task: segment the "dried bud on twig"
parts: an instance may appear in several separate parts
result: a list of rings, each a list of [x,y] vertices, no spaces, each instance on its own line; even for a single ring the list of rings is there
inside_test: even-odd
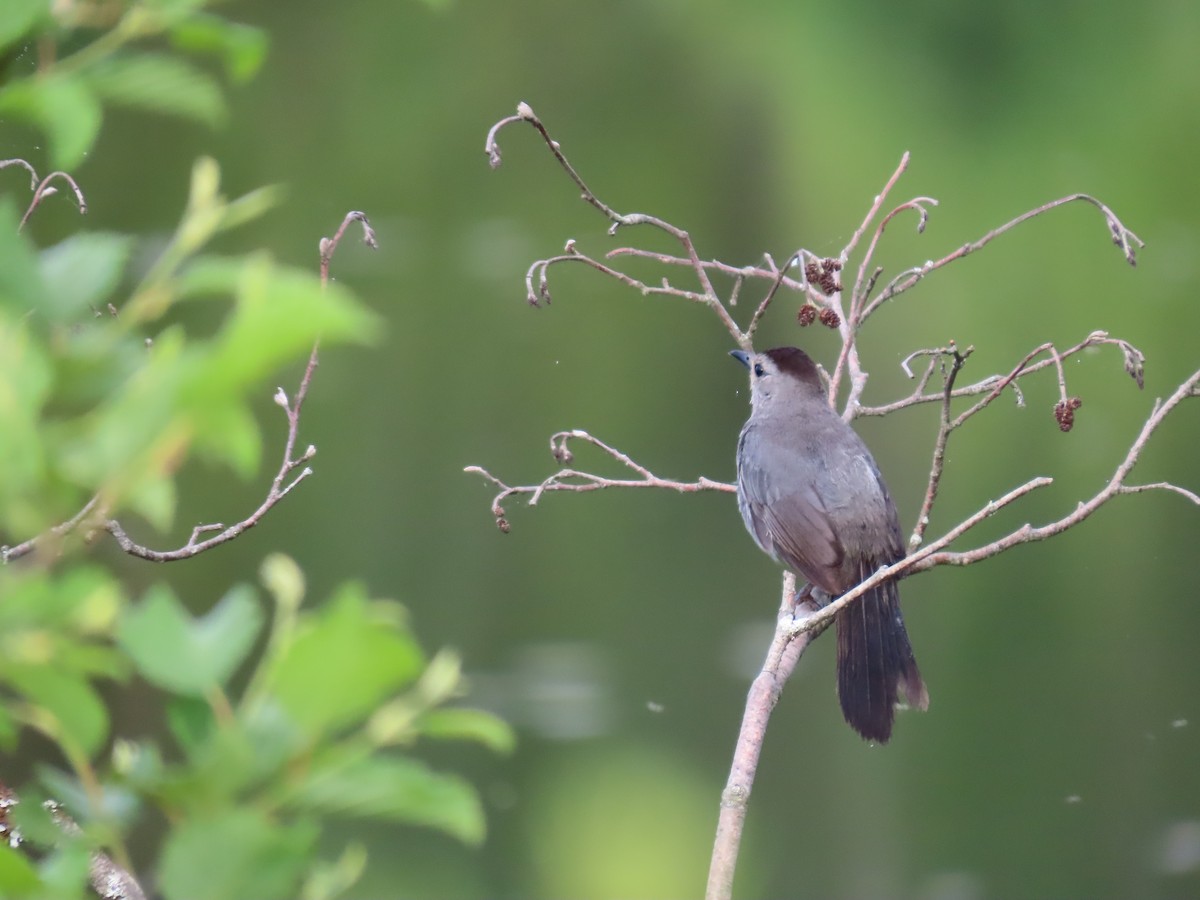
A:
[[[819,319],[821,323],[830,328],[837,328],[840,324],[841,320],[837,313],[831,309],[827,308],[820,311]]]
[[[800,307],[797,317],[800,327],[806,327],[812,324],[816,319],[817,315],[817,311],[816,307],[807,303]]]
[[[1060,430],[1066,432],[1070,431],[1073,427],[1075,410],[1081,407],[1082,403],[1081,399],[1077,397],[1071,397],[1064,401],[1059,401],[1054,408],[1054,415],[1059,424]]]

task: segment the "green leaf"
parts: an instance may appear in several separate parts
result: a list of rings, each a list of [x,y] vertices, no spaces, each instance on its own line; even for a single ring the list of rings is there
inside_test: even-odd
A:
[[[262,612],[252,589],[243,585],[233,587],[207,615],[197,618],[191,617],[167,586],[155,585],[149,589],[143,602],[123,615],[118,627],[118,639],[148,681],[172,692],[188,695],[202,695],[214,686],[223,685],[251,649],[262,625]]]
[[[214,55],[220,58],[230,79],[237,83],[244,83],[256,74],[265,58],[268,43],[266,33],[260,29],[226,20],[220,17],[201,13],[188,18],[171,30],[170,39],[173,47],[190,52]]]
[[[123,823],[129,826],[140,811],[139,797],[125,784],[105,783],[86,786],[74,775],[44,763],[38,763],[35,768],[38,782],[47,794],[79,821],[104,821],[111,824]]]
[[[144,513],[157,516],[169,514],[173,498],[169,485],[147,483],[171,478],[191,443],[192,425],[179,400],[179,387],[193,367],[191,357],[185,353],[183,330],[170,328],[159,334],[152,347],[145,350],[138,366],[97,408],[73,424],[70,433],[58,447],[59,457],[55,462],[69,479],[94,491],[100,489],[118,510],[144,485],[145,493],[138,498]]]
[[[38,22],[49,18],[49,0],[6,0],[0,7],[0,50],[14,44],[31,32]]]
[[[47,299],[47,293],[39,271],[38,260],[33,247],[24,236],[16,232],[21,217],[11,196],[0,197],[0,310],[8,309],[14,319],[21,318],[40,308]]]
[[[338,813],[377,818],[438,829],[470,844],[479,844],[485,835],[485,819],[480,801],[473,787],[460,777],[436,772],[420,762],[409,758],[376,755],[348,760],[334,758],[315,762],[292,801],[303,809],[321,813]]]
[[[70,170],[79,165],[94,143],[101,123],[101,108],[97,99],[79,78],[52,72],[44,76],[15,82],[0,90],[0,119],[7,115],[22,119],[41,129],[49,139],[51,164],[58,169]]]
[[[42,277],[47,287],[47,301],[40,307],[48,318],[59,321],[73,321],[103,305],[113,292],[129,258],[131,243],[127,236],[101,233],[84,233],[69,238],[42,252],[39,259]]]
[[[167,723],[171,733],[185,752],[191,754],[203,745],[213,733],[215,725],[215,718],[212,709],[208,703],[199,698],[187,696],[174,697],[167,707]]]
[[[0,843],[0,896],[8,898],[18,898],[30,896],[39,886],[40,880],[34,867],[21,853],[4,843]]]
[[[238,475],[247,480],[257,472],[262,455],[262,441],[259,424],[247,404],[239,401],[232,401],[224,405],[215,404],[203,411],[195,442],[196,451],[207,459],[226,464]],[[286,419],[282,410],[275,410],[279,420],[276,424],[281,436],[286,428]]]
[[[73,743],[77,749],[91,756],[98,750],[108,734],[108,722],[106,709],[96,693],[87,681],[77,675],[48,666],[24,665],[11,665],[4,670],[4,679],[33,704],[28,716],[35,725],[55,739]]]
[[[15,747],[18,736],[18,732],[16,724],[7,711],[2,707],[0,707],[0,749],[11,753]]]
[[[58,845],[44,858],[38,863],[43,889],[38,895],[39,900],[50,898],[57,900],[73,900],[87,896],[87,884],[91,860],[91,850],[81,839],[64,842],[61,830],[56,840]]]
[[[277,608],[293,613],[302,604],[306,588],[305,573],[291,557],[281,553],[272,553],[265,558],[259,570],[260,579],[275,601]]]
[[[356,842],[348,844],[340,857],[335,861],[317,860],[311,869],[299,895],[305,900],[333,900],[342,896],[361,879],[367,865],[367,851],[363,845]]]
[[[86,68],[83,74],[96,95],[114,104],[190,118],[210,126],[221,124],[225,117],[225,105],[220,89],[210,76],[178,57],[158,53],[142,52],[110,57]]]
[[[6,660],[39,661],[34,648],[4,643],[5,639],[26,630],[49,628],[61,634],[107,634],[123,599],[121,586],[100,566],[79,565],[57,574],[38,570],[0,569],[0,645],[0,669]],[[71,660],[56,660],[61,664],[68,664]]]
[[[167,900],[228,900],[232,898],[253,898],[259,900],[295,897],[296,887],[305,869],[309,866],[319,829],[309,821],[286,825],[271,822],[262,814],[252,809],[233,809],[218,815],[190,818],[174,828],[167,841],[161,860],[160,888]]]
[[[250,710],[239,709],[234,720],[205,722],[199,701],[189,708],[172,705],[170,725],[186,753],[186,765],[169,765],[159,771],[147,770],[147,781],[135,782],[137,789],[151,794],[165,807],[182,819],[194,814],[207,814],[224,806],[243,805],[248,793],[258,796],[285,777],[288,767],[297,764],[302,753],[311,752],[311,743],[275,705],[263,704]]]
[[[419,721],[419,730],[422,735],[430,738],[456,740],[469,740],[477,742],[500,754],[510,754],[515,746],[515,735],[511,727],[501,719],[487,711],[465,708],[451,707],[432,710],[424,714]]]
[[[160,531],[166,531],[173,521],[177,502],[177,495],[172,471],[162,471],[157,468],[152,468],[141,473],[142,477],[130,485],[123,500],[124,506],[144,518]]]
[[[215,340],[214,352],[205,357],[194,378],[194,391],[203,396],[217,396],[258,382],[278,367],[308,350],[316,339],[366,340],[378,334],[380,322],[377,316],[357,302],[349,292],[331,283],[325,290],[311,273],[275,264],[264,256],[247,258],[239,281],[235,308]]]
[[[196,255],[184,265],[177,278],[177,291],[180,299],[187,299],[196,297],[211,298],[224,298],[235,290],[246,262],[245,257],[232,257],[213,254]]]
[[[0,457],[4,462],[4,474],[0,481],[0,530],[16,535],[36,533],[47,526],[45,510],[27,498],[37,495],[46,475],[47,465],[40,413],[50,391],[52,370],[39,342],[28,334],[24,325],[10,325],[0,311]]]
[[[415,641],[387,606],[369,601],[359,586],[349,585],[317,613],[303,617],[291,642],[282,650],[269,675],[267,690],[274,694],[295,723],[313,735],[353,724],[370,714],[380,701],[418,676],[424,660]]]

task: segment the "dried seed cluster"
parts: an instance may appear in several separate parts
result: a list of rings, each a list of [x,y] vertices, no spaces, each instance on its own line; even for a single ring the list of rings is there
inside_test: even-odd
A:
[[[837,274],[842,268],[841,262],[834,258],[826,258],[819,261],[811,260],[805,266],[805,276],[809,283],[815,285],[826,295],[842,291],[842,285],[837,278]]]
[[[1061,431],[1066,432],[1070,431],[1074,425],[1075,411],[1082,406],[1082,400],[1078,397],[1071,397],[1064,401],[1059,401],[1054,408],[1054,415],[1059,425]]]

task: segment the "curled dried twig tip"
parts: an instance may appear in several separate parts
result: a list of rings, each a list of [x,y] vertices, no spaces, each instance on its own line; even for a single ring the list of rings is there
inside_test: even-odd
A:
[[[569,465],[574,459],[573,453],[568,449],[567,442],[571,435],[559,433],[553,436],[551,440],[551,453],[554,459],[560,464],[564,466]]]
[[[376,234],[365,213],[358,211],[350,211],[345,218],[345,222],[355,221],[359,222],[362,229],[362,237],[363,243],[372,249],[378,250],[378,243]]]
[[[15,165],[22,167],[29,173],[31,178],[30,189],[35,191],[39,181],[36,169],[28,161],[18,158],[0,160],[0,170]]]
[[[528,121],[541,129],[541,124],[527,103],[519,102],[516,115],[506,117],[495,123],[489,131],[486,138],[484,151],[492,169],[498,169],[502,162],[502,156],[497,138],[499,131],[506,126],[521,121]]]

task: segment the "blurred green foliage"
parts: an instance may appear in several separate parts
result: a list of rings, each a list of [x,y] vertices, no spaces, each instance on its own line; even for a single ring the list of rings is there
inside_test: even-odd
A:
[[[167,898],[334,897],[365,872],[366,853],[351,841],[330,860],[317,847],[331,820],[376,820],[431,828],[476,845],[486,833],[482,805],[472,785],[410,756],[418,738],[477,742],[506,753],[513,739],[505,724],[486,713],[450,705],[465,689],[458,657],[448,651],[426,659],[401,606],[346,583],[318,607],[304,608],[304,575],[292,559],[274,553],[261,566],[270,609],[251,585],[237,582],[202,614],[191,614],[180,597],[195,598],[186,562],[148,584],[120,567],[90,560],[94,528],[111,516],[132,517],[166,531],[175,523],[178,473],[188,464],[228,469],[245,481],[259,470],[263,440],[253,401],[265,391],[264,379],[314,346],[370,340],[380,328],[377,318],[343,286],[322,283],[315,270],[283,265],[262,250],[235,255],[210,249],[217,238],[265,214],[281,197],[275,188],[225,198],[216,161],[202,156],[193,167],[185,207],[173,234],[154,242],[133,233],[87,231],[84,219],[68,237],[40,248],[23,233],[24,220],[53,204],[76,201],[69,177],[34,183],[30,209],[11,187],[0,200],[0,529],[5,544],[0,584],[0,749],[7,756],[34,741],[40,758],[26,782],[6,765],[0,778],[21,801],[6,813],[27,846],[0,846],[0,897],[81,897],[92,851],[102,849],[130,867],[129,834],[150,824],[160,832],[151,857],[139,853],[136,871]],[[225,112],[217,82],[180,53],[215,56],[235,82],[254,74],[266,45],[261,32],[202,12],[203,2],[145,2],[118,4],[6,3],[0,10],[0,54],[31,41],[48,55],[34,72],[0,86],[0,121],[22,118],[46,134],[51,165],[71,170],[91,151],[107,104],[217,123]],[[130,690],[166,724],[136,737],[126,734],[110,708]],[[78,835],[50,820],[40,798],[53,798],[80,827]],[[13,161],[5,175],[33,169]]]

